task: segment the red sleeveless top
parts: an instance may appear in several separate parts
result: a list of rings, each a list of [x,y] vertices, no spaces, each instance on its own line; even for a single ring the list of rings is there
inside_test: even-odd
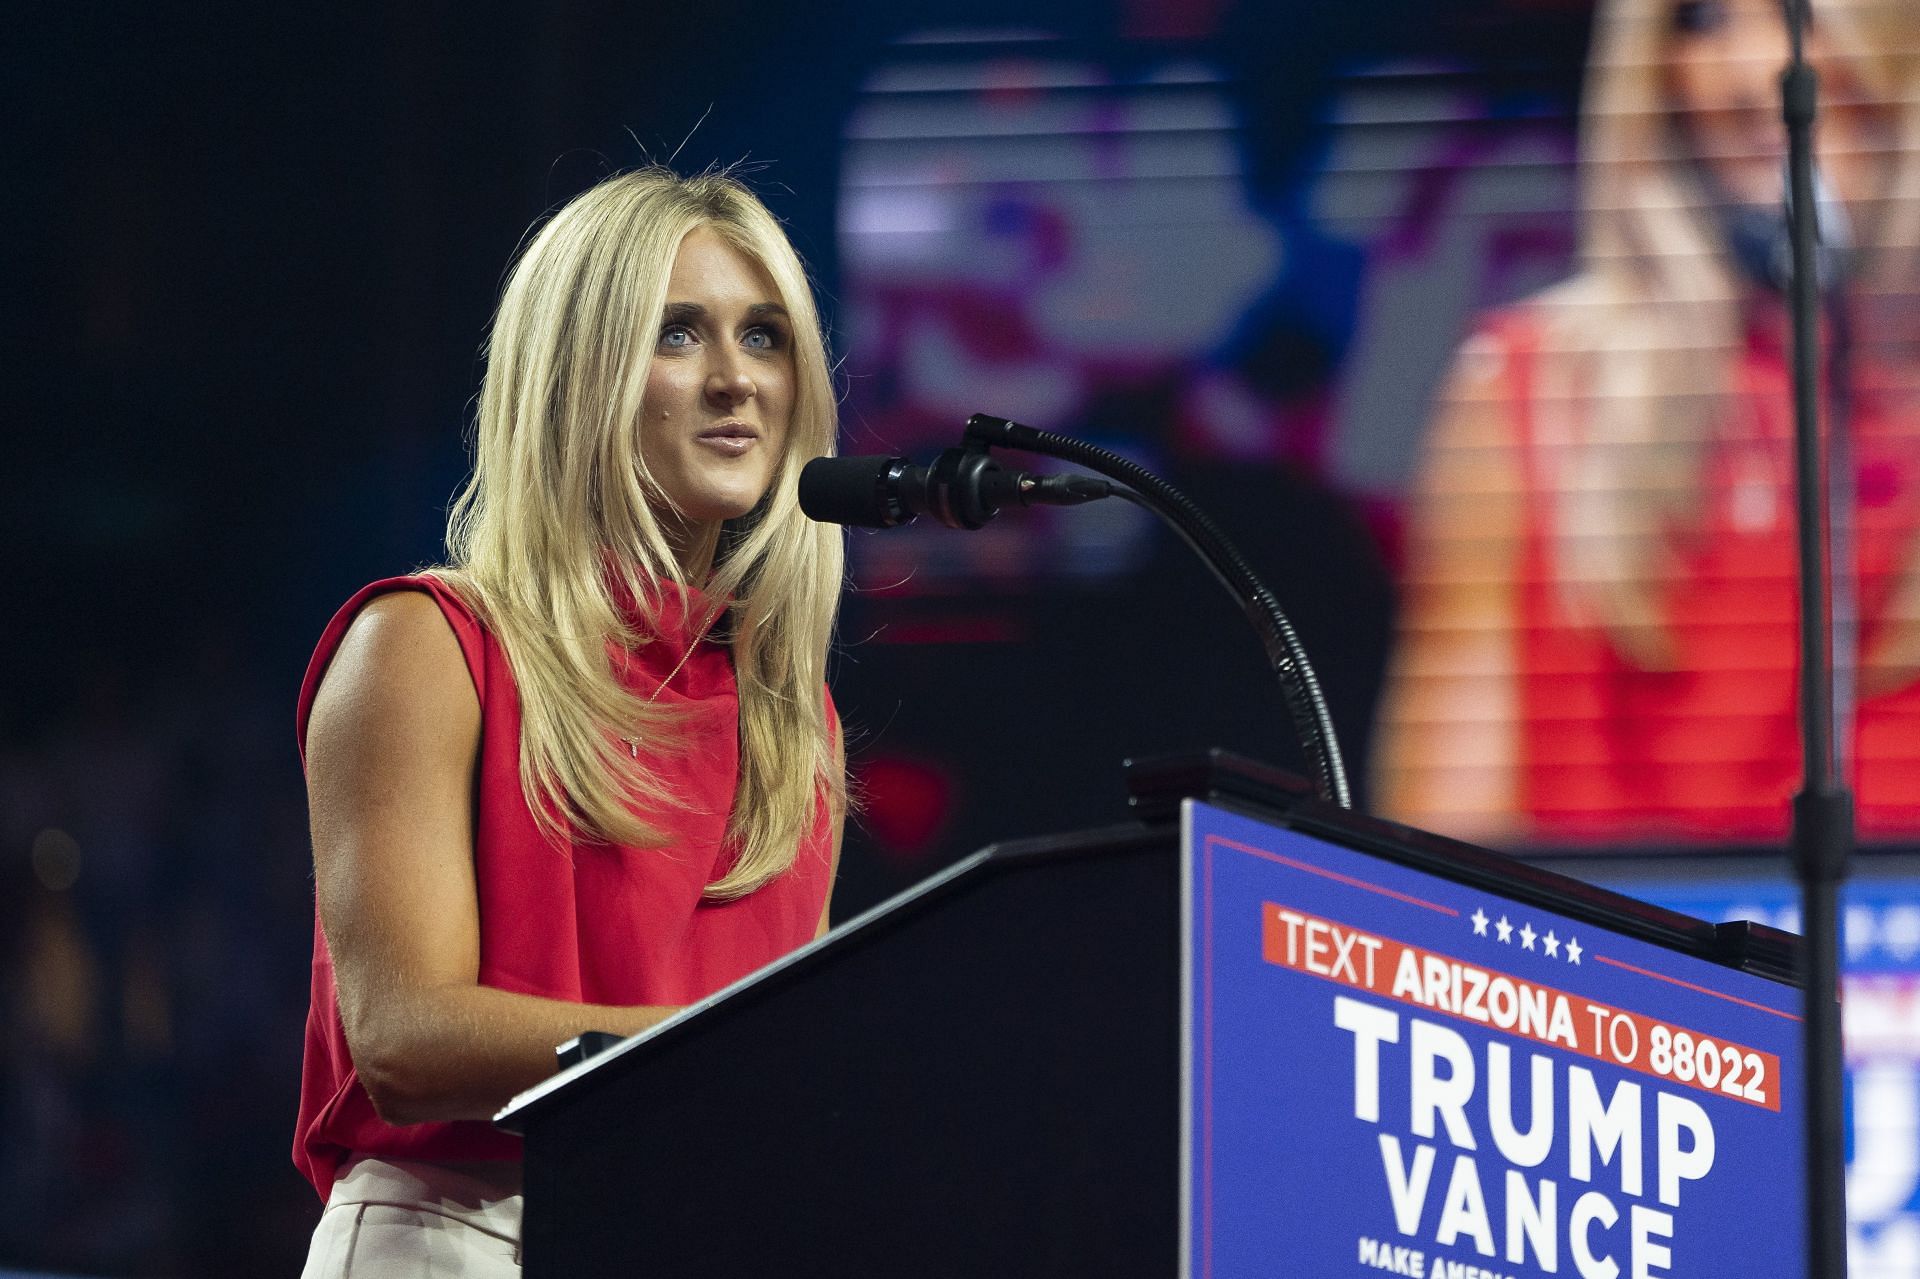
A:
[[[1496,318],[1480,335],[1500,357],[1520,455],[1525,508],[1515,647],[1520,699],[1520,802],[1527,832],[1537,838],[1578,841],[1665,837],[1775,841],[1787,832],[1788,801],[1800,782],[1796,525],[1790,374],[1778,343],[1754,334],[1733,373],[1727,413],[1705,455],[1699,502],[1684,525],[1666,529],[1667,574],[1661,607],[1677,651],[1675,670],[1651,672],[1623,659],[1600,627],[1570,615],[1557,581],[1554,504],[1566,481],[1533,412],[1540,333],[1537,320],[1522,309]],[[1895,587],[1920,543],[1920,400],[1891,373],[1864,364],[1857,370],[1852,432],[1857,483],[1853,530],[1858,615],[1855,659],[1901,618],[1893,616]],[[1920,833],[1920,683],[1860,700],[1848,746],[1860,833],[1867,838]]]
[[[830,889],[832,828],[826,803],[792,870],[743,898],[715,903],[702,894],[727,866],[724,832],[734,797],[738,767],[738,700],[731,656],[724,643],[692,634],[704,612],[699,594],[689,591],[690,619],[671,593],[650,628],[660,636],[624,663],[630,687],[687,713],[687,749],[652,762],[668,791],[687,800],[683,807],[648,815],[648,822],[672,836],[669,848],[648,849],[575,843],[562,854],[539,832],[518,780],[520,720],[516,686],[503,648],[455,593],[432,577],[418,576],[379,581],[354,594],[326,627],[307,671],[297,707],[302,759],[309,716],[322,677],[354,617],[374,596],[394,590],[420,590],[434,597],[458,639],[482,709],[473,847],[480,919],[480,984],[550,999],[613,1005],[682,1005],[700,1000],[813,939]],[[520,1140],[480,1120],[393,1126],[379,1119],[355,1072],[338,1009],[332,965],[316,912],[310,1003],[294,1159],[324,1200],[350,1154],[436,1161],[518,1159]]]

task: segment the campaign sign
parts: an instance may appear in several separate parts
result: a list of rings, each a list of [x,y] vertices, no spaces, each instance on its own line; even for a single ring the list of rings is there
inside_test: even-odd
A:
[[[1796,989],[1190,800],[1184,809],[1186,1054],[1183,1273],[1196,1277],[1401,1275],[1424,1279],[1574,1276],[1585,1279],[1804,1274],[1799,993]]]

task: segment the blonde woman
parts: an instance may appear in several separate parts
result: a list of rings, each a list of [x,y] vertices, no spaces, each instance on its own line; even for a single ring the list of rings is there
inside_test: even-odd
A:
[[[1798,777],[1794,527],[1787,319],[1772,258],[1783,182],[1778,80],[1788,50],[1774,0],[1612,0],[1598,13],[1583,116],[1581,273],[1565,284],[1486,320],[1463,348],[1441,400],[1414,510],[1401,639],[1383,710],[1376,773],[1381,810],[1448,833],[1491,840],[1777,839]],[[1854,246],[1838,303],[1852,319],[1851,435],[1859,484],[1849,518],[1857,572],[1858,644],[1839,656],[1857,671],[1858,711],[1848,741],[1864,834],[1920,833],[1920,296],[1920,7],[1907,0],[1819,0],[1808,51],[1823,79],[1818,153],[1829,228]]]
[[[473,475],[451,514],[446,565],[361,590],[325,630],[299,704],[315,854],[318,926],[295,1159],[326,1202],[307,1274],[518,1273],[518,1143],[486,1122],[506,1100],[554,1071],[554,1046],[587,1029],[636,1033],[824,932],[844,804],[843,760],[822,673],[843,570],[838,532],[803,518],[794,495],[799,465],[832,449],[837,421],[821,331],[804,271],[773,217],[736,181],[650,169],[610,178],[561,209],[533,238],[508,277],[489,342]]]

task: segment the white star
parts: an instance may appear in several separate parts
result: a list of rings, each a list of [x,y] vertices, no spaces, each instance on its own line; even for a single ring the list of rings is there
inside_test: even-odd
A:
[[[1528,922],[1521,930],[1521,936],[1523,947],[1529,950],[1533,950],[1537,935]]]
[[[1475,936],[1483,936],[1487,934],[1488,919],[1483,910],[1478,908],[1470,918]]]
[[[1566,946],[1568,963],[1579,965],[1582,949],[1575,938],[1570,938]]]
[[[1504,914],[1495,925],[1500,943],[1509,943],[1513,928]]]
[[[1543,948],[1548,957],[1557,957],[1560,942],[1551,930],[1543,937]]]

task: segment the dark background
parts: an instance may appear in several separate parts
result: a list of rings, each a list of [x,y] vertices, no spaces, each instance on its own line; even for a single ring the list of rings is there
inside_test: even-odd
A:
[[[307,654],[329,614],[361,583],[437,559],[444,506],[461,479],[481,342],[503,270],[532,222],[608,171],[674,155],[682,171],[740,160],[815,271],[830,322],[842,293],[836,223],[843,127],[869,68],[906,29],[1031,26],[1116,71],[1187,48],[1230,72],[1250,204],[1284,224],[1306,218],[1300,195],[1327,149],[1326,104],[1349,70],[1415,56],[1466,77],[1491,130],[1522,120],[1569,138],[1589,14],[1575,0],[1475,0],[1473,4],[1039,3],[634,6],[574,0],[527,10],[429,3],[356,14],[293,6],[64,6],[14,12],[0,54],[6,129],[4,454],[0,466],[0,664],[0,1263],[112,1274],[293,1274],[319,1205],[289,1161],[311,936],[311,879],[292,708]],[[834,674],[869,812],[849,833],[836,916],[843,919],[992,838],[1120,819],[1122,757],[1214,743],[1296,763],[1277,693],[1236,611],[1169,539],[1125,578],[892,596],[868,583],[849,602]],[[1315,653],[1357,775],[1391,625],[1394,518],[1303,467],[1175,453],[1167,469],[1243,541]],[[1311,395],[1340,365],[1365,262],[1305,236],[1304,272],[1258,320],[1234,357],[1279,399]],[[1107,422],[1150,434],[1164,407],[1148,389],[1104,405]]]

